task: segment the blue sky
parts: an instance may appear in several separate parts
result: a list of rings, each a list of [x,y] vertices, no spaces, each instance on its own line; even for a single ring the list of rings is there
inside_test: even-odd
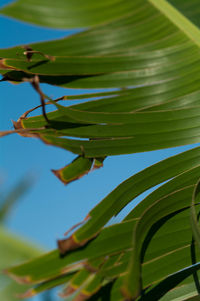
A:
[[[93,172],[77,181],[65,186],[51,173],[50,169],[57,169],[62,167],[68,163],[74,158],[73,154],[55,147],[45,145],[38,140],[31,138],[23,138],[16,134],[2,138],[0,142],[0,183],[3,188],[8,190],[22,177],[26,174],[31,173],[35,174],[36,180],[29,192],[25,195],[15,207],[7,220],[7,227],[12,231],[25,237],[30,240],[43,246],[47,249],[51,249],[56,247],[56,239],[60,238],[67,229],[84,218],[90,209],[124,180],[135,173],[152,164],[174,154],[190,148],[189,146],[185,147],[146,153],[111,157],[106,159],[103,168]],[[12,124],[11,120],[17,120],[19,116],[27,110],[39,104],[38,96],[29,85],[28,83],[18,85],[2,82],[0,85],[1,104],[0,115],[0,130],[12,129]],[[52,30],[25,24],[18,21],[0,16],[0,48],[4,48],[11,47],[16,45],[59,38],[68,35],[73,32],[61,30]],[[68,94],[81,93],[81,91],[53,87],[43,84],[42,88],[45,93],[55,98]],[[8,3],[9,1],[1,0],[1,5]],[[133,204],[130,204],[126,210],[130,209]]]

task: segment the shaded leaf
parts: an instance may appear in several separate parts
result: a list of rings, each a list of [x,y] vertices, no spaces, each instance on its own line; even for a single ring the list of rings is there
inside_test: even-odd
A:
[[[195,188],[193,193],[193,197],[191,203],[191,221],[192,229],[194,237],[195,240],[200,250],[200,229],[198,220],[199,218],[199,212],[197,215],[196,211],[195,204],[198,204],[200,199],[199,198],[200,186],[200,182],[198,182],[195,186]]]
[[[89,213],[91,217],[82,227],[75,232],[73,236],[77,242],[88,239],[98,232],[109,220],[112,216],[116,215],[131,201],[137,196],[146,190],[156,185],[183,173],[185,171],[190,171],[195,173],[195,176],[188,185],[195,184],[199,176],[199,171],[192,168],[192,167],[199,166],[199,148],[196,148],[170,158],[164,160],[152,166],[147,168],[126,180],[122,183],[112,192],[105,198]],[[149,202],[142,202],[138,206],[139,209],[141,205],[141,210],[137,215],[137,206],[133,211],[133,213],[130,218],[139,217],[144,211],[148,207],[155,201],[166,195],[183,187],[186,183],[185,178],[188,179],[187,173],[179,178],[174,178],[175,184],[171,187],[169,183],[158,190],[158,198],[155,198],[153,192]],[[167,186],[169,190],[165,190]]]
[[[26,241],[21,239],[21,238],[14,235],[7,231],[4,227],[0,227],[0,239],[1,243],[0,254],[0,275],[1,283],[0,296],[1,300],[10,301],[18,300],[17,294],[22,294],[27,288],[27,287],[17,284],[12,281],[6,276],[2,274],[2,270],[13,264],[18,264],[23,261],[31,259],[38,256],[42,253],[42,250]]]
[[[9,213],[13,206],[27,191],[33,183],[34,179],[33,176],[32,176],[29,174],[18,183],[17,184],[14,189],[12,189],[6,197],[1,201],[0,206],[0,221],[3,222]]]

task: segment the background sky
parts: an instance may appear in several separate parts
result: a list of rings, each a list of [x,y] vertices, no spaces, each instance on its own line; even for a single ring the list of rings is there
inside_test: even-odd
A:
[[[0,185],[1,190],[7,191],[23,177],[34,173],[36,179],[28,193],[25,195],[15,207],[7,220],[6,225],[10,231],[22,236],[48,250],[52,249],[56,247],[56,239],[61,238],[63,234],[67,229],[83,219],[92,208],[104,197],[123,181],[132,175],[146,167],[155,163],[167,157],[191,148],[190,146],[130,155],[116,156],[107,158],[104,163],[104,167],[98,170],[93,172],[77,181],[65,186],[52,174],[51,169],[57,169],[62,167],[71,161],[75,156],[67,151],[51,146],[47,146],[37,139],[31,138],[24,138],[16,134],[1,138],[0,143]],[[27,110],[39,104],[39,100],[38,96],[29,84],[25,83],[18,85],[14,85],[3,81],[0,85],[0,130],[7,130],[13,128],[11,120],[16,120]],[[30,25],[8,18],[0,16],[0,48],[6,48],[22,44],[60,38],[74,33],[76,31],[59,30],[55,30],[38,27]],[[44,92],[53,98],[82,92],[81,90],[65,89],[42,84],[41,87]],[[133,203],[130,203],[120,216],[115,219],[119,220],[133,207]],[[0,0],[0,7],[12,1],[4,0]]]

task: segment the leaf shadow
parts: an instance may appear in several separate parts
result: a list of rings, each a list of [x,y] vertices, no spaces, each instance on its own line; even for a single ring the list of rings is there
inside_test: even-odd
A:
[[[45,64],[49,62],[49,61],[50,60],[47,59],[43,60],[33,64],[30,65],[32,66],[27,67],[28,70],[32,70],[33,68],[38,67]]]

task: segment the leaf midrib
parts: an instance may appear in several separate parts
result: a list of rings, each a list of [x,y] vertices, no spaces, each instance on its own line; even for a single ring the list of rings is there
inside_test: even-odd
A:
[[[172,5],[165,0],[148,0],[151,4],[170,20],[175,26],[179,28],[182,32],[186,34],[188,38],[194,42],[199,48],[200,46],[200,31],[198,27],[194,24],[179,11]]]

